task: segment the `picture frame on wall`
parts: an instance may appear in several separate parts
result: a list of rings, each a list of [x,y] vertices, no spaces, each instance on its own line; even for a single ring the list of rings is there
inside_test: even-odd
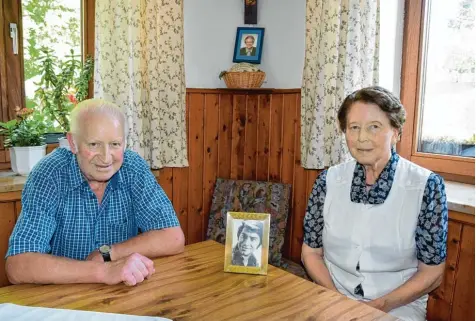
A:
[[[269,242],[270,218],[270,214],[262,213],[228,212],[227,215],[224,272],[266,275],[268,266]]]
[[[261,59],[262,53],[265,28],[251,27],[238,27],[237,30],[234,49],[233,62],[246,62],[256,64],[261,64]]]

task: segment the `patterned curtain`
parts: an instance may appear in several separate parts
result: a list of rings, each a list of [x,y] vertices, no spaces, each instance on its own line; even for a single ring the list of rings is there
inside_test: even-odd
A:
[[[311,169],[321,169],[347,160],[350,156],[337,124],[337,111],[344,98],[350,93],[357,89],[378,83],[379,31],[379,13],[380,1],[370,0],[307,0],[306,27],[306,44],[305,63],[303,77],[301,115],[301,144],[302,166]]]
[[[124,108],[129,126],[128,147],[136,151],[147,160],[152,168],[188,166],[185,117],[185,87],[184,64],[183,20],[182,0],[96,0],[95,45],[95,96],[109,100]]]

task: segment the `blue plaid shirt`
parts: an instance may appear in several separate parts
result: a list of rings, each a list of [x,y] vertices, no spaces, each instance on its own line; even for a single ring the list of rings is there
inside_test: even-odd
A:
[[[28,252],[46,253],[81,260],[85,259],[91,252],[102,245],[119,243],[137,235],[139,230],[143,232],[178,226],[179,224],[173,206],[151,172],[148,165],[138,154],[129,150],[125,151],[123,164],[107,185],[101,205],[81,172],[75,155],[63,148],[58,148],[40,161],[29,175],[22,194],[22,210],[9,241],[7,256]]]

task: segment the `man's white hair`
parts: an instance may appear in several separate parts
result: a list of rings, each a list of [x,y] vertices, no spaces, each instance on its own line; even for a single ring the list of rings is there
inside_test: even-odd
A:
[[[124,142],[128,141],[127,140],[128,128],[126,117],[122,109],[115,104],[111,102],[101,99],[88,99],[81,102],[72,110],[71,114],[70,129],[71,134],[72,133],[73,137],[77,137],[80,133],[81,124],[84,118],[91,115],[104,115],[112,117],[117,120],[122,124],[124,131]]]

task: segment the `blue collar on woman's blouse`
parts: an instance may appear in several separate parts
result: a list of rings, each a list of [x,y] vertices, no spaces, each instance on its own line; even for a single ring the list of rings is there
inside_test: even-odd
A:
[[[366,184],[366,179],[364,166],[357,162],[354,170],[351,188],[351,201],[355,203],[373,204],[375,205],[384,203],[391,189],[393,182],[397,165],[400,157],[399,156],[394,149],[392,149],[391,156],[388,162],[383,170],[380,174],[375,184],[371,186],[370,190],[367,193]]]

